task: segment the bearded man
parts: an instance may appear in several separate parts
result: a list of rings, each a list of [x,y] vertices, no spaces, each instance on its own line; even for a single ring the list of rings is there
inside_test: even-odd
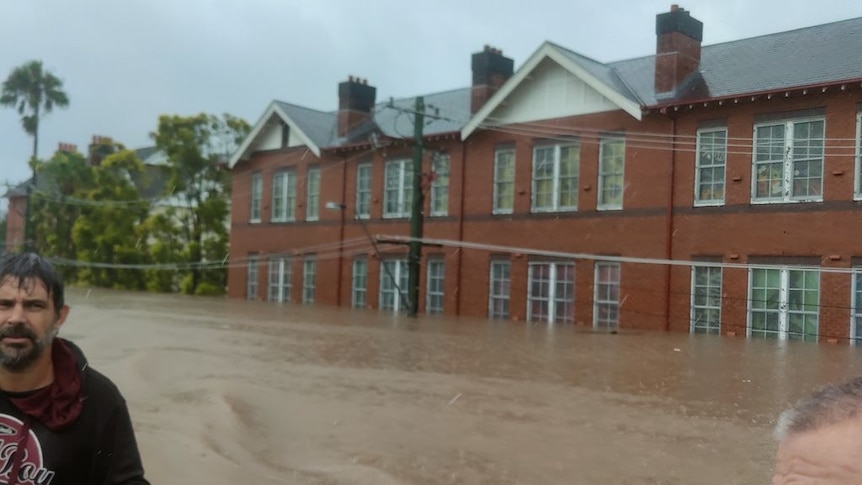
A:
[[[49,262],[33,253],[13,253],[0,257],[0,484],[14,485],[39,484],[147,485],[131,421],[125,401],[119,390],[108,378],[89,367],[81,350],[71,342],[56,336],[70,312],[64,301],[64,287],[60,276]]]

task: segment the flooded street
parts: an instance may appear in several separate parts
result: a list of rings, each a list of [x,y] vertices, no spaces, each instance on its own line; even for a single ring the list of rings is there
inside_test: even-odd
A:
[[[415,320],[378,313],[163,296],[74,290],[68,295],[73,311],[61,334],[81,344],[92,365],[113,379],[128,399],[148,475],[152,483],[359,484],[752,484],[768,482],[774,446],[770,432],[776,416],[791,400],[819,385],[860,373],[858,349],[845,345],[784,343],[658,333],[591,334],[581,328],[421,317]]]

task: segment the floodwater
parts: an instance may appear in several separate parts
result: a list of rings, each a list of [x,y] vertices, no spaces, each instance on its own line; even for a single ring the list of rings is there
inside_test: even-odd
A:
[[[93,366],[115,380],[129,402],[148,476],[154,484],[246,484],[747,484],[768,483],[774,449],[770,431],[781,408],[815,387],[860,373],[860,348],[845,345],[752,341],[741,338],[638,332],[599,335],[577,327],[423,317],[413,319],[384,313],[75,289],[68,296],[73,311],[61,334],[81,344]]]

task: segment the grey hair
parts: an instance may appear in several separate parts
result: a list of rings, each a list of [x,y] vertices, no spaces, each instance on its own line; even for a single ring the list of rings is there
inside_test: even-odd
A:
[[[841,383],[828,385],[801,399],[790,408],[781,413],[777,422],[774,432],[774,436],[777,441],[782,441],[792,435],[818,429],[830,425],[842,423],[852,419],[862,414],[862,377],[858,377]]]

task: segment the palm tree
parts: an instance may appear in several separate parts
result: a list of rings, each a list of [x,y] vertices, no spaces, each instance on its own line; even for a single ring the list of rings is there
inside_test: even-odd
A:
[[[38,138],[39,124],[42,117],[52,111],[54,107],[66,107],[70,103],[66,94],[63,90],[63,82],[53,74],[44,70],[42,61],[32,60],[12,70],[0,89],[0,105],[16,108],[21,117],[22,126],[27,134],[33,136],[33,160],[37,159],[38,149]]]

